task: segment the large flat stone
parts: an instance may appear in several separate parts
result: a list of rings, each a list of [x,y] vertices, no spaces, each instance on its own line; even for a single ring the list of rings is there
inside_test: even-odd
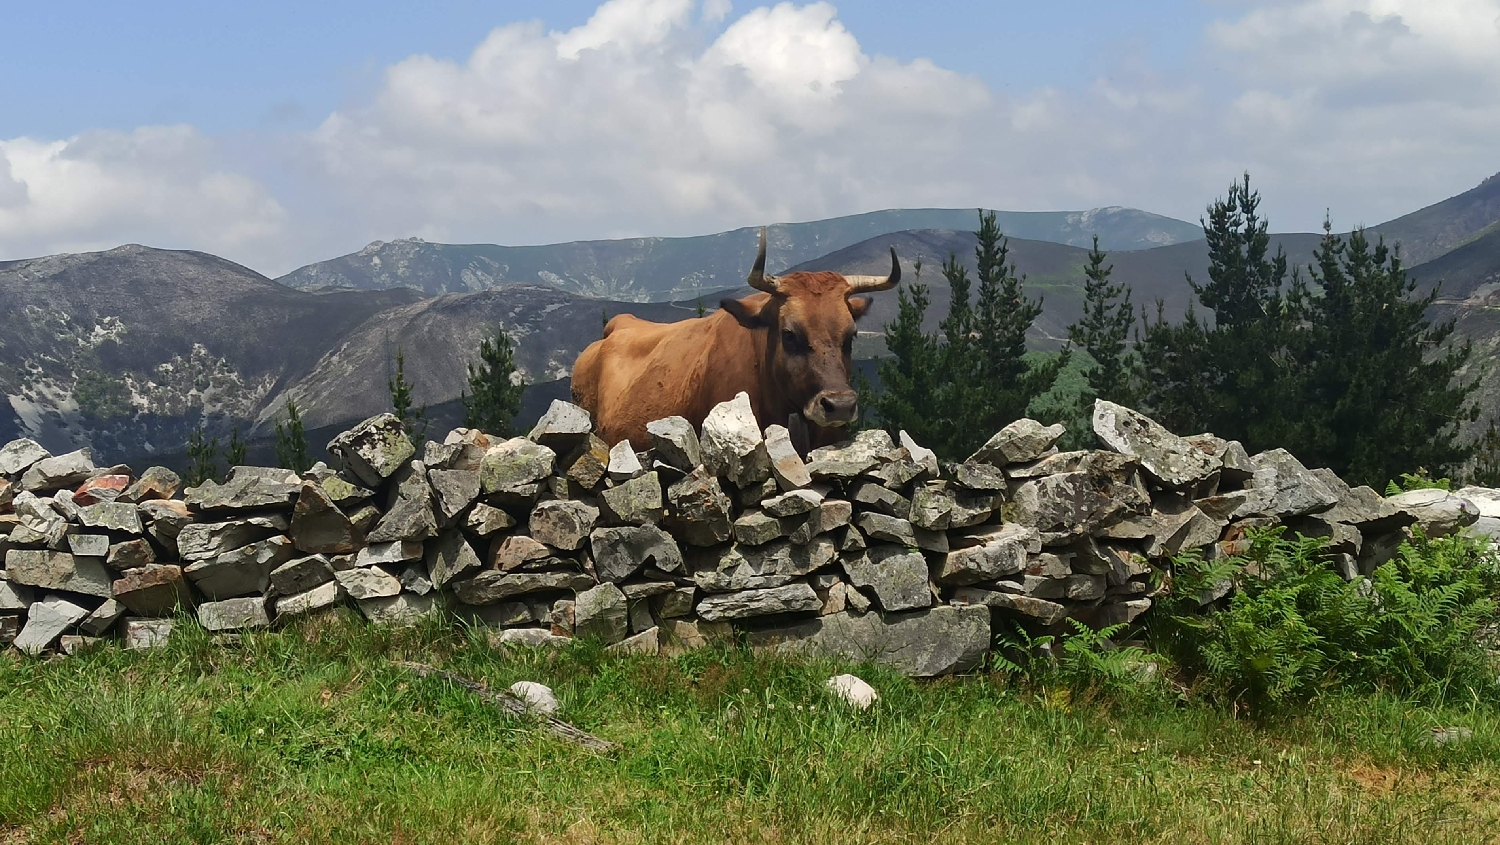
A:
[[[1039,541],[1035,531],[1015,524],[1007,524],[998,531],[988,535],[980,544],[949,552],[935,572],[938,583],[949,585],[966,585],[1016,574],[1026,568],[1029,548]]]
[[[77,593],[103,598],[111,597],[111,577],[103,562],[96,558],[76,557],[70,553],[44,550],[10,549],[5,558],[8,579],[13,583],[42,589]]]
[[[881,608],[890,611],[916,609],[930,606],[933,601],[928,579],[928,567],[922,554],[897,546],[881,545],[872,547],[863,554],[843,560],[843,567],[850,583],[873,590]]]
[[[39,654],[58,639],[66,630],[88,616],[89,610],[54,596],[33,603],[29,609],[26,623],[12,645],[21,652],[33,655]]]
[[[541,481],[552,474],[556,461],[556,453],[546,446],[525,438],[514,438],[491,446],[484,456],[480,469],[482,490],[487,494],[516,488]]]
[[[1002,468],[1008,465],[1034,461],[1046,454],[1065,433],[1065,428],[1060,424],[1045,426],[1034,420],[1024,418],[1011,423],[995,434],[969,458],[969,462],[988,464]]]
[[[1181,489],[1203,482],[1223,466],[1219,459],[1197,448],[1185,439],[1173,434],[1153,420],[1135,411],[1099,398],[1095,403],[1093,414],[1093,428],[1100,440],[1116,452],[1137,459],[1146,472],[1168,487]]]
[[[307,554],[344,554],[356,551],[363,541],[349,519],[337,506],[321,485],[314,482],[306,482],[301,487],[293,512],[290,529],[294,547]]]
[[[789,613],[815,612],[821,609],[823,603],[810,584],[799,582],[776,587],[710,595],[700,601],[697,612],[700,619],[710,622],[723,621]]]
[[[197,512],[218,514],[291,507],[297,496],[302,483],[300,477],[294,471],[254,467],[233,467],[222,484],[210,480],[184,491],[184,500],[190,509]]]
[[[90,449],[85,448],[66,454],[44,458],[35,462],[21,475],[19,483],[22,490],[41,493],[75,486],[96,473]]]
[[[595,585],[595,580],[579,572],[526,572],[506,573],[495,570],[486,570],[471,578],[453,583],[454,595],[463,603],[478,605],[492,604],[514,596],[544,592],[575,591],[585,590]]]
[[[617,583],[624,581],[648,564],[663,572],[681,572],[684,564],[682,553],[672,536],[654,526],[626,526],[596,529],[590,534],[590,545],[599,577],[602,581]]]
[[[287,518],[281,515],[263,516],[209,523],[192,523],[181,528],[176,538],[176,544],[182,559],[188,561],[213,558],[223,553],[269,538],[286,530],[289,525]]]
[[[8,442],[4,447],[0,447],[0,476],[15,476],[23,473],[36,463],[51,456],[50,452],[34,440],[24,438]]]
[[[868,613],[861,615],[838,613],[779,629],[751,632],[748,636],[752,646],[784,652],[870,661],[896,670],[913,677],[929,677],[970,670],[978,666],[988,650],[991,637],[989,609],[982,607],[939,606],[931,609],[900,613]]]
[[[483,564],[477,554],[460,531],[450,529],[442,533],[437,540],[426,544],[426,560],[429,576],[434,585],[441,588],[451,581],[465,577],[480,570]]]
[[[179,608],[191,608],[193,603],[190,589],[180,566],[170,564],[152,564],[123,574],[112,586],[114,598],[137,616],[148,617],[164,617],[173,615]]]
[[[212,559],[196,561],[183,570],[195,587],[211,600],[219,600],[266,592],[269,586],[269,576],[274,569],[296,556],[289,537],[277,536],[224,553]]]
[[[212,632],[233,631],[270,627],[270,619],[266,611],[266,599],[261,596],[257,596],[204,603],[199,605],[197,613],[200,624],[207,630]]]
[[[575,551],[583,546],[599,517],[599,510],[585,502],[569,500],[550,500],[539,503],[530,514],[529,523],[530,535],[536,540],[557,549]]]

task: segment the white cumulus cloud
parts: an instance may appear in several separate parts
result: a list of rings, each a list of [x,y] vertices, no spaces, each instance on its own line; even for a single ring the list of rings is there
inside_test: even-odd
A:
[[[287,214],[258,182],[219,166],[213,143],[188,126],[142,127],[131,132],[93,131],[63,140],[37,140],[24,137],[0,141],[0,257],[22,257],[48,253],[107,249],[132,240],[158,246],[201,249],[247,261],[263,256],[285,232]]]

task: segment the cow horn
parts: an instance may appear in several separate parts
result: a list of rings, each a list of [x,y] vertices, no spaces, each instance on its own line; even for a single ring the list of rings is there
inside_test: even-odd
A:
[[[751,287],[774,295],[780,293],[778,277],[765,275],[764,268],[766,259],[767,243],[766,230],[763,226],[760,231],[759,247],[757,256],[747,281]]]
[[[850,287],[849,295],[888,290],[894,287],[900,282],[901,272],[894,247],[890,247],[892,265],[890,274],[885,277],[869,275],[846,275],[845,278]]]

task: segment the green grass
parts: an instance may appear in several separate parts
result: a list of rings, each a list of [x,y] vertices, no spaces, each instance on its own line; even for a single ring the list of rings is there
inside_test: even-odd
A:
[[[559,652],[495,651],[482,638],[436,624],[409,632],[374,629],[340,615],[218,647],[190,625],[164,650],[131,654],[110,646],[56,661],[0,660],[0,842],[541,842],[1483,842],[1500,832],[1500,706],[1493,702],[1436,711],[1384,697],[1324,698],[1294,714],[1256,723],[1161,692],[1099,702],[1055,690],[1024,690],[993,674],[916,683],[870,667],[853,667],[883,694],[875,709],[860,714],[832,704],[821,683],[842,664],[786,661],[726,648],[667,658],[615,657],[586,642]],[[396,659],[429,662],[501,688],[524,678],[555,688],[566,720],[624,746],[615,757],[594,755],[509,719],[439,680],[418,680],[391,665]],[[1439,747],[1426,739],[1437,726],[1469,727],[1473,738]]]

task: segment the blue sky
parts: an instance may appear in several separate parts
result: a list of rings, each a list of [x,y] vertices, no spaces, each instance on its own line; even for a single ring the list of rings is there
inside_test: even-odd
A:
[[[1025,211],[1127,205],[1191,220],[1243,170],[1252,171],[1277,230],[1313,230],[1329,209],[1340,226],[1379,222],[1470,188],[1500,166],[1500,0],[1152,0],[1148,2],[747,2],[740,0],[340,3],[4,2],[0,34],[0,260],[136,242],[217,252],[273,275],[383,239],[416,236],[452,242],[532,243],[641,234],[679,235],[902,206],[994,207]]]
[[[315,126],[331,111],[378,85],[382,68],[416,53],[462,60],[490,28],[520,20],[539,19],[552,29],[565,30],[585,23],[598,4],[595,0],[552,0],[548,2],[491,2],[432,0],[423,3],[317,2],[63,2],[5,4],[5,50],[0,51],[0,89],[0,136],[64,137],[95,128],[127,129],[145,123],[188,123],[210,133]],[[949,69],[978,76],[998,89],[1078,88],[1111,71],[1115,60],[1135,54],[1163,67],[1179,67],[1212,17],[1209,6],[1188,0],[1032,2],[955,0],[848,0],[836,4],[841,19],[868,52],[904,59],[931,57]]]

